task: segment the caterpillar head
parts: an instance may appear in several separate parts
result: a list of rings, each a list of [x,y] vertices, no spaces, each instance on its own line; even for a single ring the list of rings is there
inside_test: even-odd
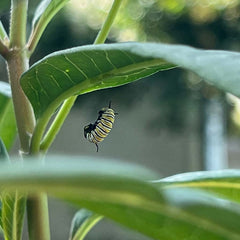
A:
[[[87,137],[87,133],[89,133],[94,129],[94,125],[92,124],[90,124],[84,127],[84,137],[86,138]]]

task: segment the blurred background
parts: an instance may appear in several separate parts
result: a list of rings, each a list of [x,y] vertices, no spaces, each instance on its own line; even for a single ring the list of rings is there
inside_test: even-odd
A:
[[[125,86],[93,92],[79,97],[67,120],[51,148],[50,153],[93,156],[128,162],[134,162],[159,172],[163,177],[184,172],[228,168],[239,168],[240,144],[239,138],[240,130],[240,104],[237,98],[222,92],[207,84],[194,74],[180,69],[174,69],[153,75],[147,78]],[[240,0],[125,0],[106,43],[133,41],[147,42],[146,41],[184,44],[203,49],[216,49],[240,51]],[[92,44],[112,4],[112,0],[71,0],[67,5],[51,22],[44,33],[35,53],[30,60],[32,64],[51,52],[85,44]],[[84,139],[83,132],[84,126],[96,120],[98,111],[103,107],[107,106],[111,99],[112,107],[118,113],[112,132],[99,146],[99,150],[97,154],[95,146]],[[70,224],[76,208],[59,201],[52,199],[49,201],[52,233],[52,240],[67,240]],[[130,231],[108,220],[103,220],[89,233],[86,239],[107,239],[147,239],[141,235]],[[0,19],[8,30],[9,8],[9,0],[0,0]],[[40,1],[30,0],[29,17],[29,33],[35,8]],[[6,72],[3,60],[0,58],[0,81],[6,81]],[[18,145],[17,141],[12,154],[15,154]]]

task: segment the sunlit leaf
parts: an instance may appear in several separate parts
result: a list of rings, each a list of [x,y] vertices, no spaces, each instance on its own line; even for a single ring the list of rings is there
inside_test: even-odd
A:
[[[0,80],[0,137],[4,143],[7,149],[10,149],[15,139],[17,130],[12,100],[11,97],[11,91],[10,86],[8,83],[2,82]]]
[[[82,240],[91,229],[94,225],[102,219],[102,216],[92,212],[86,209],[80,209],[75,215],[72,221],[69,240]]]
[[[64,161],[59,157],[55,157],[55,161],[48,157],[45,165],[41,164],[36,161],[28,161],[21,164],[18,163],[12,167],[0,163],[0,189],[27,191],[31,194],[32,193],[45,191],[50,195],[57,197],[105,216],[155,239],[180,240],[193,239],[236,240],[240,238],[240,208],[239,204],[217,198],[209,194],[199,191],[191,189],[167,189],[145,181],[155,178],[155,174],[148,171],[132,165],[114,162],[108,162],[100,159],[88,158],[80,158],[63,157]]]

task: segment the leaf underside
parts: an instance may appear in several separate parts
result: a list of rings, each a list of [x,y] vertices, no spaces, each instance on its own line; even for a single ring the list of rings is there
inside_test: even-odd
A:
[[[165,70],[175,66],[179,66],[192,71],[196,73],[208,82],[224,90],[234,94],[240,97],[240,83],[239,79],[240,73],[239,67],[240,54],[238,53],[223,51],[212,51],[200,50],[185,46],[154,43],[117,43],[115,44],[104,44],[79,47],[57,52],[49,55],[35,64],[21,77],[21,84],[23,89],[33,106],[36,117],[40,118],[45,111],[51,109],[52,113],[61,104],[64,99],[76,94],[81,94],[101,89],[123,85],[150,75],[161,70]]]
[[[22,88],[33,106],[36,118],[38,118],[50,107],[53,111],[67,98],[73,95],[85,93],[100,89],[119,86],[150,75],[160,70],[168,69],[174,66],[159,59],[155,59],[149,56],[145,58],[139,54],[131,52],[124,47],[129,45],[124,43],[121,48],[117,49],[115,45],[108,45],[88,46],[71,49],[50,55],[34,65],[22,76],[21,81]]]

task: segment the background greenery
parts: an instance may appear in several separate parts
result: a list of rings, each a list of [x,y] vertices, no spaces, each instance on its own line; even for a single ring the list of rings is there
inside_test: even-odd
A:
[[[79,147],[77,141],[85,143],[80,151],[87,155],[95,154],[93,146],[83,140],[82,133],[82,128],[85,123],[95,120],[96,112],[102,107],[102,103],[108,103],[110,98],[113,102],[115,110],[120,113],[117,121],[115,134],[120,141],[113,141],[119,147],[122,141],[126,140],[126,134],[121,133],[120,129],[132,129],[133,140],[138,144],[140,140],[150,142],[147,146],[152,145],[149,139],[153,139],[166,150],[162,156],[166,156],[164,161],[153,163],[152,159],[161,154],[156,145],[139,161],[153,168],[157,168],[164,175],[186,171],[190,169],[197,170],[203,169],[203,158],[197,159],[194,167],[189,167],[189,162],[181,160],[180,163],[168,162],[175,159],[184,144],[176,145],[172,139],[177,136],[181,139],[190,137],[187,133],[193,129],[199,135],[193,136],[195,140],[201,139],[204,122],[203,111],[206,101],[217,96],[222,102],[226,102],[225,94],[202,82],[197,77],[178,69],[168,72],[163,72],[153,76],[149,81],[142,81],[114,89],[104,90],[80,96],[73,113],[74,119],[69,119],[65,126],[67,133],[72,125],[77,126],[78,133],[67,137],[63,129],[51,151],[78,153]],[[156,41],[186,44],[196,47],[204,48],[232,50],[239,50],[238,40],[239,36],[239,3],[235,1],[214,1],[213,5],[206,1],[127,1],[123,7],[113,30],[107,42],[124,41]],[[82,1],[81,6],[77,0],[72,2],[67,8],[61,11],[49,25],[32,59],[33,62],[54,51],[71,47],[92,43],[96,35],[110,1]],[[139,149],[132,147],[122,154],[116,152],[116,148],[108,143],[107,139],[100,147],[101,154],[105,156],[116,156],[127,160],[135,156],[137,161]],[[225,114],[229,124],[227,130],[229,134],[236,134],[238,129],[231,124],[229,110],[232,106],[226,104]],[[1,19],[6,25],[9,14],[9,1],[1,1],[2,8]],[[52,222],[59,226],[57,221],[63,221],[62,216],[56,216],[57,211],[53,210],[54,218]],[[59,232],[55,230],[60,227],[56,227],[52,230],[59,236],[55,239],[67,239]],[[168,148],[169,142],[155,140],[164,138],[170,141],[172,146]],[[66,235],[70,218],[62,224],[67,228],[65,232]],[[197,150],[201,152],[201,140],[199,140]],[[63,205],[59,205],[62,211],[73,211],[63,209]],[[171,152],[174,147],[178,148],[175,152]],[[142,122],[134,127],[135,122]],[[103,239],[111,238],[110,234]],[[171,131],[172,138],[168,136]],[[129,118],[133,119],[133,121],[126,120]],[[135,109],[140,109],[137,113]]]

